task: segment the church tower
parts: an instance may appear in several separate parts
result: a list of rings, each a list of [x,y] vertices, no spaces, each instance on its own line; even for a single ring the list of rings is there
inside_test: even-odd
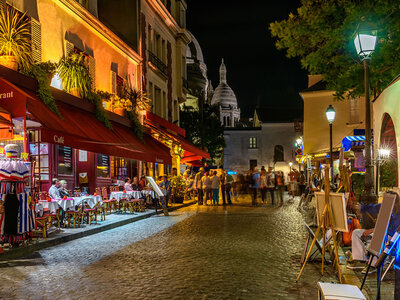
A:
[[[219,69],[220,77],[220,81],[218,86],[215,90],[212,98],[211,105],[219,105],[220,111],[220,118],[221,122],[224,127],[234,127],[239,122],[240,118],[240,109],[238,108],[237,101],[236,97],[233,91],[227,83],[227,70],[223,58]]]

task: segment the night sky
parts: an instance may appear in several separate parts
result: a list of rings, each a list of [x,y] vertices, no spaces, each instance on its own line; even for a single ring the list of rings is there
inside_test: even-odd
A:
[[[201,0],[187,0],[187,27],[200,43],[208,70],[208,78],[212,80],[213,87],[216,88],[219,82],[219,66],[223,57],[227,68],[227,77],[228,83],[235,93],[242,112],[242,117],[252,117],[259,98],[262,121],[292,121],[293,117],[302,118],[302,99],[297,93],[307,87],[307,72],[301,68],[299,60],[285,58],[285,51],[278,51],[274,45],[274,41],[269,32],[269,23],[276,20],[286,19],[291,11],[295,11],[300,5],[300,1],[288,0],[277,1],[272,4],[268,1],[249,1]]]

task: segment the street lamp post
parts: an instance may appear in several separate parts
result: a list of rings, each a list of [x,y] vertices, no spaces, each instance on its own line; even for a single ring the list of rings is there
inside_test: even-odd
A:
[[[363,202],[368,203],[376,202],[376,196],[374,192],[372,153],[371,124],[371,110],[369,96],[369,62],[376,45],[377,39],[377,29],[373,23],[362,21],[357,28],[354,37],[354,43],[358,54],[363,63],[364,68],[365,102],[365,178],[364,191],[362,196]]]
[[[331,181],[333,181],[333,160],[332,141],[332,126],[335,119],[336,111],[330,104],[325,113],[326,115],[326,117],[329,123],[330,133],[330,155]]]

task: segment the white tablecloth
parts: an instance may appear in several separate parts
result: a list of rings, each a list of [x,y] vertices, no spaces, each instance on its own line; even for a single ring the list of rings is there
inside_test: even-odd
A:
[[[143,190],[141,191],[143,194],[144,195],[150,194],[152,198],[155,198],[155,192],[152,190]]]
[[[89,205],[90,208],[92,208],[96,206],[96,204],[102,204],[102,197],[98,195],[97,196],[91,195],[87,196],[75,197],[72,197],[75,203],[75,206],[80,205],[85,202]]]
[[[54,199],[63,210],[66,211],[71,209],[74,210],[75,204],[75,202],[73,198],[68,198],[66,199]]]
[[[124,198],[129,199],[137,199],[141,197],[142,195],[140,191],[127,191],[126,193],[122,192],[111,192],[110,197],[110,199],[115,199],[118,201],[119,201]]]
[[[43,213],[43,209],[49,209],[50,213],[56,213],[57,209],[60,207],[57,201],[55,200],[51,200],[53,201],[49,202],[46,200],[40,200],[39,203],[42,206],[39,206],[39,208],[41,212],[42,215]]]

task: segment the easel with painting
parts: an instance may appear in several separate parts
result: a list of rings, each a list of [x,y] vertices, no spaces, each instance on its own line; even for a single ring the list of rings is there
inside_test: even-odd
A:
[[[317,207],[318,226],[306,256],[304,260],[299,274],[296,280],[297,283],[311,255],[314,246],[318,241],[320,233],[322,237],[322,247],[318,247],[322,255],[322,260],[321,273],[324,274],[325,255],[326,243],[326,236],[327,230],[331,230],[333,244],[334,248],[333,253],[331,253],[333,263],[337,270],[338,271],[339,281],[342,282],[342,276],[339,264],[337,237],[336,231],[347,231],[347,220],[344,196],[343,194],[334,194],[330,193],[329,171],[330,169],[328,166],[325,170],[325,181],[324,183],[325,189],[324,193],[317,193]],[[336,200],[333,206],[332,201],[336,197],[341,197],[341,202]],[[321,197],[323,204],[318,205],[318,202],[321,203]],[[335,216],[334,218],[333,208],[335,211]],[[320,201],[318,201],[319,197]]]

